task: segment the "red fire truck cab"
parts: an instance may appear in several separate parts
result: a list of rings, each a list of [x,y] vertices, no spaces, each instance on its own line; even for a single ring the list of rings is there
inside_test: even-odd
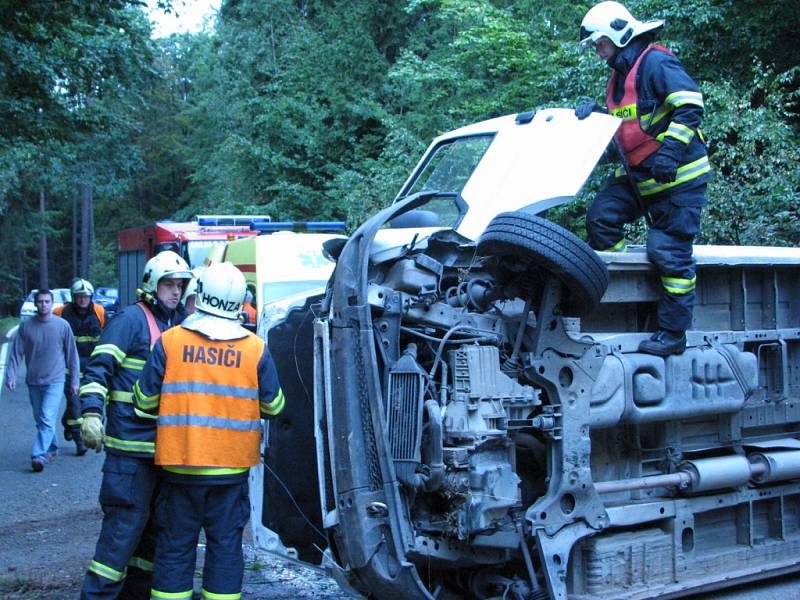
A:
[[[120,307],[126,306],[136,301],[136,290],[140,283],[141,276],[145,263],[154,255],[164,250],[172,250],[184,258],[191,268],[202,265],[213,247],[236,239],[258,235],[258,231],[251,228],[252,224],[269,222],[271,217],[264,215],[198,215],[194,221],[186,222],[158,222],[121,231],[118,235],[118,251]]]

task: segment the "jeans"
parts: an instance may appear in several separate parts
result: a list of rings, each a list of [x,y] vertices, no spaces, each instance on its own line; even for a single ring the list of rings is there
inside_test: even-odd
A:
[[[37,458],[47,459],[47,454],[57,454],[58,448],[56,441],[56,433],[55,426],[57,421],[64,386],[65,382],[61,381],[47,385],[28,385],[29,395],[33,411],[33,415],[37,431],[31,454],[32,459]]]

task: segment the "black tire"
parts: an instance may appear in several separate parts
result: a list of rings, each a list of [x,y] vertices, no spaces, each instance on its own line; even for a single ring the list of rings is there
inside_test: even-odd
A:
[[[561,309],[564,315],[582,316],[591,313],[599,303],[608,286],[608,272],[604,263],[590,246],[566,229],[542,218],[522,212],[508,212],[497,215],[490,223],[479,239],[477,249],[479,256],[496,257],[500,272],[511,260],[516,265],[529,266],[522,276],[528,279],[521,287],[530,288],[541,285],[546,274],[552,274],[561,281],[565,289],[565,296],[562,300]]]

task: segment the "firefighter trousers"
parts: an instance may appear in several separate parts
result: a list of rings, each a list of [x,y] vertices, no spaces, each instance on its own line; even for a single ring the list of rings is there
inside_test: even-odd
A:
[[[240,483],[220,484],[161,482],[155,510],[159,531],[154,568],[152,598],[191,597],[196,559],[196,547],[201,529],[205,530],[206,550],[201,598],[236,598],[241,591],[244,568],[242,544],[243,529],[249,517],[248,481],[244,478]]]
[[[706,182],[689,188],[681,186],[645,198],[646,206],[652,222],[647,235],[647,255],[658,271],[661,287],[661,296],[658,306],[658,328],[674,331],[685,331],[691,327],[696,282],[695,265],[692,255],[694,237],[699,231],[702,208],[706,202]],[[632,223],[644,215],[639,203],[627,179],[618,178],[609,182],[596,196],[588,212],[586,224],[590,244],[594,249],[604,251],[625,251],[624,225]]]
[[[157,471],[152,459],[106,454],[99,499],[104,515],[101,530],[94,557],[86,573],[81,594],[81,600],[149,600],[156,532],[152,509],[157,490]]]
[[[73,397],[67,381],[64,388],[64,393],[67,400],[65,408],[61,418],[65,439],[74,441],[79,447],[82,442],[81,432],[80,428],[81,424],[81,408],[78,394]]]

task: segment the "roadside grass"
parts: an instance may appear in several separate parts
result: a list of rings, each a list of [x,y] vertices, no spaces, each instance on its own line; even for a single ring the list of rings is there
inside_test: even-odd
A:
[[[12,328],[20,322],[19,318],[15,317],[5,317],[0,319],[0,339],[6,338],[6,333]]]

